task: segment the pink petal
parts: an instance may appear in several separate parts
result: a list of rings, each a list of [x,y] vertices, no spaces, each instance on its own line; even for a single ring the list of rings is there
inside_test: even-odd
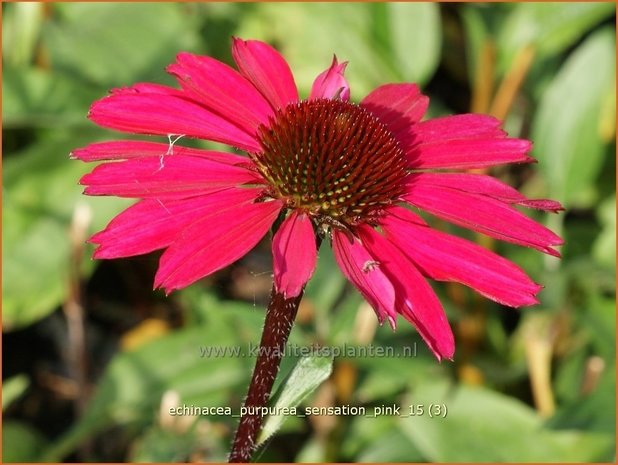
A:
[[[232,54],[241,74],[251,82],[269,102],[273,109],[277,110],[299,100],[297,88],[291,71],[285,59],[271,46],[263,42],[254,40],[244,41],[234,37]]]
[[[453,335],[444,311],[436,295],[431,287],[412,263],[392,244],[371,227],[363,225],[358,228],[361,241],[368,251],[378,262],[381,269],[393,285],[397,299],[397,310],[409,321],[413,324],[438,359],[445,358],[452,360],[455,348]]]
[[[527,155],[531,148],[531,143],[525,140],[517,139],[478,139],[474,140],[455,140],[444,143],[426,144],[417,145],[405,152],[412,169],[433,169],[440,168],[463,169],[482,168],[501,164],[516,163],[528,163],[535,160]]]
[[[124,95],[147,94],[153,94],[168,95],[183,98],[184,96],[180,90],[159,84],[151,83],[137,83],[127,87],[114,88],[110,92],[111,95]]]
[[[77,159],[87,162],[106,160],[124,160],[136,158],[170,156],[175,156],[177,155],[199,157],[214,161],[231,165],[242,164],[250,166],[254,163],[249,158],[231,153],[221,152],[191,148],[178,145],[173,145],[160,143],[128,140],[94,143],[85,147],[76,149],[71,153],[71,157]]]
[[[469,193],[485,195],[510,204],[514,204],[542,210],[547,210],[556,212],[563,209],[559,202],[544,199],[536,200],[528,199],[517,190],[493,177],[479,174],[455,173],[418,173],[413,175],[409,178],[411,183],[420,182],[429,186],[436,186],[460,190]]]
[[[177,78],[185,93],[193,99],[212,111],[238,126],[249,134],[255,134],[259,124],[268,124],[268,117],[274,114],[269,104],[253,85],[232,68],[219,61],[209,57],[183,53],[178,54],[176,63],[169,66],[167,70]]]
[[[491,116],[479,114],[461,114],[435,118],[426,121],[420,122],[414,126],[412,131],[414,138],[410,143],[420,144],[427,143],[445,142],[454,140],[471,139],[504,138],[507,134],[500,128],[501,121]]]
[[[397,137],[405,135],[410,126],[418,122],[422,117],[427,109],[429,102],[428,97],[422,95],[418,87],[414,84],[387,84],[377,88],[369,94],[362,100],[360,105],[369,110],[385,124],[393,133]]]
[[[359,291],[376,312],[380,325],[387,319],[394,330],[396,326],[395,292],[392,284],[382,271],[375,260],[356,238],[351,242],[347,235],[336,229],[332,231],[332,245],[336,261],[345,276]]]
[[[99,100],[94,103],[90,109],[89,118],[101,126],[131,133],[162,135],[184,135],[188,137],[195,137],[223,143],[245,150],[255,152],[260,150],[260,145],[254,137],[223,118],[192,101],[173,95],[158,93],[149,93],[135,92],[124,90]]]
[[[257,173],[239,166],[233,166],[202,158],[178,155],[168,155],[170,156],[138,158],[119,162],[103,163],[81,178],[80,184],[87,186],[83,193],[90,195],[113,195],[124,197],[180,198],[203,194],[247,183],[259,183],[260,178]]]
[[[231,209],[241,204],[254,201],[261,193],[262,189],[230,188],[207,195],[178,200],[160,199],[149,199],[143,200],[130,207],[114,218],[104,230],[94,235],[89,241],[100,245],[95,252],[94,259],[125,257],[139,255],[166,247],[182,234],[183,230],[191,224],[213,213]]]
[[[419,123],[398,135],[412,168],[419,169],[450,168],[460,168],[465,169],[480,168],[507,163],[527,163],[535,160],[527,155],[531,148],[531,144],[528,140],[506,138],[506,133],[499,128],[500,122],[495,118],[484,115],[466,114],[433,119]]]
[[[563,241],[550,230],[539,224],[503,202],[483,195],[469,193],[455,189],[424,183],[422,179],[412,175],[413,182],[409,183],[408,193],[403,196],[405,200],[414,205],[448,221],[505,241],[534,248],[555,256],[561,255],[551,246],[561,245]]]
[[[417,215],[402,207],[392,207],[383,218],[382,226],[388,240],[393,243],[428,276],[435,280],[460,282],[474,289],[483,295],[504,305],[515,307],[531,305],[539,303],[535,296],[543,288],[528,277],[524,271],[508,260],[469,241],[432,229]]]
[[[336,56],[333,56],[333,62],[329,68],[317,76],[312,86],[309,99],[333,99],[338,98],[344,101],[348,101],[350,97],[350,87],[344,76],[344,71],[348,62],[338,63]]]
[[[216,211],[189,226],[177,240],[171,244],[161,257],[159,269],[155,277],[155,287],[163,287],[167,292],[184,287],[232,263],[244,255],[255,246],[268,231],[277,217],[282,207],[282,201],[269,201],[250,204],[245,204],[223,211]]]
[[[548,211],[555,213],[559,212],[564,210],[564,208],[559,202],[547,199],[528,199],[514,203],[522,206],[539,210]]]
[[[287,298],[298,296],[313,273],[316,265],[317,253],[314,230],[310,218],[302,212],[294,211],[283,222],[274,236],[272,245],[274,276],[274,280],[277,290]]]

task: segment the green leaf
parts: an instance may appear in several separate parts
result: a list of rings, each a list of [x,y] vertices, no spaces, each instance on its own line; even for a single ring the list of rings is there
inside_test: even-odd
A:
[[[333,357],[310,356],[301,358],[300,360],[282,384],[280,390],[274,396],[270,406],[275,409],[295,408],[326,379],[329,377],[332,370]],[[266,420],[257,442],[258,445],[262,444],[280,428],[286,418],[284,415],[270,415]]]
[[[3,93],[5,97],[2,108],[3,122],[5,128],[42,126],[47,127],[66,127],[70,125],[90,125],[86,117],[89,103],[105,95],[105,91],[94,87],[85,85],[72,77],[60,74],[54,71],[49,71],[31,68],[17,69],[5,67],[3,77]]]
[[[2,386],[2,409],[3,411],[15,400],[20,397],[27,388],[29,384],[29,381],[26,375],[18,375],[3,381]]]
[[[439,63],[441,48],[441,23],[438,5],[431,3],[409,3],[392,2],[384,4],[388,12],[388,29],[390,33],[390,46],[392,50],[392,57],[394,66],[399,69],[402,79],[406,81],[421,83],[427,82],[435,71]]]
[[[13,66],[25,66],[30,63],[35,53],[35,49],[43,21],[44,11],[44,4],[37,2],[17,2],[11,5],[6,5],[2,7],[4,16],[3,21],[2,37],[3,59],[9,64]],[[2,95],[6,96],[6,92]]]
[[[327,342],[331,345],[336,346],[340,346],[344,344],[356,344],[355,336],[358,326],[357,320],[361,311],[363,311],[362,306],[369,304],[364,303],[362,296],[354,289],[348,287],[348,292],[340,303],[327,314],[319,315],[321,317],[329,320],[329,332],[325,337]],[[376,318],[375,322],[377,323],[377,318],[371,309],[371,318]],[[338,268],[335,272],[342,273]]]
[[[331,248],[325,244],[320,249],[316,270],[307,285],[304,297],[304,302],[314,309],[313,324],[316,332],[320,338],[326,340],[332,332],[332,327],[337,322],[333,319],[335,307],[344,292],[346,281],[339,268],[334,258]]]
[[[362,416],[354,417],[349,432],[343,440],[342,451],[345,457],[354,457],[356,462],[392,462],[396,463],[407,462],[422,462],[426,461],[413,442],[399,428],[397,416]],[[371,413],[371,408],[366,410]]]
[[[149,428],[133,443],[129,460],[133,463],[184,463],[196,461],[196,457],[206,457],[210,461],[222,462],[226,461],[229,444],[223,436],[223,430],[219,430],[208,420],[183,417],[175,417],[177,422],[167,425],[157,424]]]
[[[324,441],[316,437],[312,437],[304,443],[303,447],[298,453],[295,458],[295,463],[314,463],[327,462],[327,450],[326,452],[327,445]]]
[[[478,62],[482,49],[483,44],[488,38],[489,32],[477,5],[469,4],[462,7],[461,13],[464,26],[466,53],[466,60],[468,64],[467,70],[468,74],[468,78],[471,83],[475,83],[477,69],[479,65]]]
[[[441,378],[447,375],[449,366],[444,364],[437,364],[435,358],[420,339],[406,341],[402,345],[393,340],[395,336],[390,328],[385,325],[377,330],[386,333],[384,339],[388,339],[389,343],[382,343],[383,350],[392,350],[394,355],[386,357],[358,357],[353,360],[363,375],[359,383],[356,394],[359,401],[365,403],[379,402],[385,398],[390,398],[400,392],[409,384],[415,384],[429,378]],[[379,341],[374,341],[373,345],[378,346]],[[398,333],[402,330],[398,328]]]
[[[192,451],[197,448],[197,439],[193,431],[181,433],[164,429],[158,426],[147,429],[147,431],[134,444],[131,456],[131,462],[146,463],[163,463],[186,462],[190,460],[190,456]]]
[[[192,16],[184,13],[182,5],[173,3],[68,3],[54,5],[54,14],[44,30],[44,40],[48,46],[51,61],[57,69],[63,70],[83,80],[104,85],[129,85],[139,80],[160,81],[165,75],[162,70],[173,61],[178,51],[195,49],[198,43],[197,27]]]
[[[613,436],[575,431],[557,431],[547,428],[534,410],[514,399],[482,388],[459,387],[450,392],[447,384],[438,384],[426,382],[415,391],[405,404],[424,405],[423,415],[401,418],[401,428],[430,462],[557,462],[594,461],[604,458],[612,448]],[[446,406],[446,416],[428,416],[432,404]]]
[[[2,217],[5,226],[2,241],[4,253],[2,258],[4,271],[3,288],[3,329],[9,331],[28,325],[50,314],[63,299],[67,273],[69,248],[65,225],[69,221],[60,221],[47,217],[39,218],[22,210],[9,197],[5,196]]]
[[[587,355],[585,351],[581,350],[573,350],[561,358],[560,362],[556,364],[556,371],[553,377],[553,392],[557,402],[561,405],[574,401],[579,402],[582,393],[577,389],[572,388],[575,386],[581,386]]]
[[[397,463],[410,462],[425,462],[423,456],[411,441],[399,430],[395,429],[379,437],[374,437],[367,443],[365,448],[361,451],[357,459],[358,462],[372,463],[387,462]]]
[[[597,350],[598,354],[608,359],[614,356],[615,352],[616,338],[616,302],[615,295],[612,297],[607,297],[601,296],[596,293],[589,296],[587,303],[585,313],[582,314],[582,322],[589,331],[591,341]]]
[[[47,440],[37,431],[28,425],[19,421],[9,420],[4,420],[2,427],[2,456],[4,463],[13,463],[36,462],[38,454],[47,445]]]
[[[317,312],[321,317],[326,318],[332,311],[338,299],[340,298],[345,286],[346,281],[339,269],[331,249],[326,244],[319,249],[319,257],[316,269],[306,288],[305,298],[311,300]],[[325,325],[329,322],[323,322]]]
[[[87,205],[94,214],[90,232],[101,229],[121,207],[130,204],[126,199],[85,197],[81,194],[82,188],[76,184],[81,176],[91,169],[92,165],[69,159],[68,154],[75,147],[92,140],[96,132],[82,131],[79,135],[71,132],[44,139],[27,150],[9,158],[4,163],[3,228],[2,243],[4,253],[2,257],[4,276],[3,283],[3,330],[12,330],[26,326],[48,315],[63,301],[67,287],[70,248],[69,229],[73,212],[79,203]],[[89,245],[86,249],[83,265],[84,274],[92,271],[94,263],[90,258],[92,249]]]
[[[614,195],[608,198],[599,205],[597,209],[597,214],[602,225],[602,230],[594,242],[592,252],[593,256],[597,262],[611,269],[615,270],[616,266],[616,196],[614,192]]]
[[[607,2],[574,2],[572,3],[522,3],[514,5],[514,9],[500,29],[500,34],[498,39],[499,59],[499,69],[503,72],[507,69],[518,51],[528,45],[533,45],[537,51],[537,58],[546,58],[561,53],[574,44],[588,31],[615,12],[615,4]]]
[[[591,432],[606,433],[615,440],[616,420],[615,412],[616,400],[616,363],[607,363],[598,384],[592,393],[581,395],[560,407],[554,415],[548,421],[548,425],[557,429],[584,429]],[[612,461],[611,451],[607,451],[608,456],[596,458],[601,461]],[[591,457],[588,461],[595,461]]]
[[[605,144],[601,136],[600,129],[604,123],[602,108],[608,98],[613,94],[615,76],[615,32],[610,29],[604,29],[591,36],[569,57],[542,98],[539,110],[533,122],[532,139],[536,142],[533,154],[540,160],[539,169],[543,171],[548,184],[550,197],[555,198],[568,205],[577,202],[592,185],[603,163]]]
[[[218,356],[202,357],[199,348],[205,344],[220,347],[238,346],[240,342],[231,321],[224,312],[220,312],[220,318],[209,321],[208,325],[182,330],[151,342],[133,351],[118,354],[110,364],[99,383],[97,391],[88,406],[84,415],[74,427],[44,453],[45,461],[58,461],[85,439],[113,425],[142,424],[151,422],[165,392],[172,390],[177,392],[181,403],[188,406],[211,407],[227,406],[229,390],[237,390],[247,382],[253,361],[246,357]],[[220,420],[231,421],[228,417],[215,417]]]

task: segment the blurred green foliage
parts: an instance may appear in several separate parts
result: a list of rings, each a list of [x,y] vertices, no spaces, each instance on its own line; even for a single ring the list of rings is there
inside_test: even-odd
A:
[[[501,168],[493,172],[531,196],[559,199],[568,210],[551,218],[531,213],[566,238],[561,261],[509,245],[489,243],[546,286],[538,307],[514,311],[483,300],[458,287],[435,286],[455,327],[458,345],[455,363],[436,363],[410,327],[402,323],[395,334],[386,327],[375,328],[375,318],[345,282],[326,246],[321,249],[319,267],[305,294],[306,317],[294,327],[291,343],[334,346],[375,344],[400,350],[418,342],[418,353],[413,357],[311,359],[285,358],[277,383],[276,405],[379,405],[444,404],[449,409],[446,418],[388,416],[323,418],[268,418],[268,439],[258,453],[259,461],[613,461],[615,444],[615,35],[613,3],[434,4],[379,3],[203,3],[30,3],[3,4],[3,289],[3,327],[6,334],[32,330],[68,301],[72,246],[68,235],[76,205],[87,205],[93,213],[89,233],[100,229],[128,203],[114,198],[85,198],[76,182],[91,167],[69,159],[70,150],[92,142],[123,137],[95,127],[86,120],[89,104],[112,88],[142,81],[173,84],[163,69],[181,49],[211,55],[229,63],[231,35],[268,41],[282,51],[292,68],[302,95],[307,95],[314,77],[329,65],[333,55],[350,62],[346,72],[356,101],[377,85],[395,81],[417,81],[431,98],[431,115],[467,112],[478,95],[489,95],[490,103],[519,72],[522,78],[506,108],[505,128],[513,135],[533,139],[538,166]],[[35,377],[6,379],[3,388],[3,440],[5,461],[63,460],[69,457],[102,461],[224,461],[236,419],[226,416],[198,416],[170,421],[160,411],[172,392],[179,404],[239,407],[249,381],[253,358],[200,358],[200,345],[243,346],[258,343],[263,316],[262,305],[223,295],[218,286],[195,285],[170,300],[181,308],[183,325],[135,348],[118,350],[95,383],[93,395],[71,423],[54,437],[46,437],[15,405],[32,394]],[[532,385],[531,363],[543,358],[551,404],[548,411],[534,403],[539,388]],[[79,266],[83,283],[88,284],[99,265],[89,260],[89,244]],[[105,455],[105,448],[88,448],[93,441],[118,441],[125,445],[119,455]],[[112,299],[105,304],[110,311],[135,312]],[[545,360],[537,347],[550,347]],[[521,56],[530,56],[529,66],[522,65]]]

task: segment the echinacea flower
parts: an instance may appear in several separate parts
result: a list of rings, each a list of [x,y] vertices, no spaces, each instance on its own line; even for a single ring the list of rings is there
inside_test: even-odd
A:
[[[398,313],[413,324],[437,358],[453,358],[454,338],[440,303],[426,279],[459,282],[504,305],[517,307],[535,304],[540,287],[513,263],[469,241],[431,228],[411,207],[495,238],[558,256],[553,247],[563,243],[557,235],[518,211],[516,205],[556,212],[561,205],[551,200],[531,200],[490,175],[451,172],[511,163],[530,163],[530,141],[507,137],[498,120],[485,115],[467,114],[421,121],[429,102],[414,83],[386,84],[375,89],[358,104],[350,102],[350,88],[343,75],[347,63],[333,62],[314,82],[308,99],[300,99],[290,67],[279,53],[263,42],[234,39],[232,51],[238,70],[210,57],[181,53],[167,71],[177,78],[180,89],[153,84],[140,84],[116,90],[92,105],[89,118],[99,125],[123,132],[167,136],[170,143],[127,141],[99,142],[74,151],[72,156],[84,161],[115,160],[101,164],[81,179],[86,194],[128,197],[141,199],[112,220],[106,229],[90,238],[98,246],[94,258],[126,257],[163,249],[154,285],[169,291],[182,288],[226,266],[248,253],[280,219],[272,244],[275,289],[288,298],[298,296],[313,273],[317,258],[316,237],[330,239],[338,265],[374,309],[381,324],[387,320],[394,329]],[[182,136],[226,143],[247,155],[183,147],[175,142]]]

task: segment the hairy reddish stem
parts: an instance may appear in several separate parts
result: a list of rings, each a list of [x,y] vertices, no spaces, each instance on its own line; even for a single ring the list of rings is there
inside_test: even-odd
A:
[[[277,292],[273,286],[267,311],[259,350],[253,374],[244,406],[250,413],[252,408],[265,406],[269,399],[291,329],[296,316],[303,293],[294,298],[287,299],[281,294]],[[256,439],[262,425],[263,418],[260,414],[248,414],[242,416],[236,433],[229,458],[229,463],[244,463],[249,462],[255,447]]]

